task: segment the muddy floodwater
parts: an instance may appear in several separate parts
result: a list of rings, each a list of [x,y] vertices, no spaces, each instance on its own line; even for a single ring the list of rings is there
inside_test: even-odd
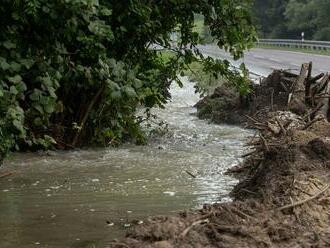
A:
[[[33,154],[15,154],[5,161],[0,173],[13,172],[11,176],[0,178],[0,248],[39,247],[105,247],[113,238],[123,237],[129,228],[136,224],[141,224],[149,215],[173,214],[185,209],[199,208],[204,203],[212,203],[221,200],[229,200],[228,194],[237,180],[223,174],[226,169],[236,164],[244,149],[243,144],[252,132],[237,127],[227,126],[217,126],[196,118],[193,114],[195,110],[192,106],[200,99],[194,93],[193,83],[187,83],[183,89],[176,86],[172,88],[173,98],[165,110],[155,110],[160,119],[167,122],[169,131],[166,135],[152,139],[147,146],[125,145],[119,148],[94,149],[65,152],[56,152]],[[196,176],[192,177],[186,171]]]

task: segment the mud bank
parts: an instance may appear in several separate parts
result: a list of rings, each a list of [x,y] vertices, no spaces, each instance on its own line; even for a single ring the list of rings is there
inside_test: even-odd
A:
[[[330,247],[330,192],[329,188],[330,178],[330,125],[323,111],[319,112],[321,108],[320,101],[324,105],[323,97],[319,102],[312,103],[306,100],[302,105],[301,90],[297,91],[293,88],[290,92],[283,89],[276,93],[273,89],[271,103],[256,111],[254,116],[248,119],[249,125],[254,127],[260,131],[247,145],[250,149],[245,156],[244,163],[233,168],[229,172],[240,178],[240,182],[232,191],[233,202],[221,203],[213,205],[204,205],[203,209],[193,212],[184,212],[174,217],[151,217],[142,225],[138,226],[131,231],[124,240],[116,240],[108,247],[153,247],[157,248],[182,247],[306,247]],[[299,114],[290,103],[293,99],[301,105],[303,110]],[[258,119],[258,113],[268,113],[262,115],[263,119]],[[298,83],[298,79],[292,81],[294,86]],[[253,102],[255,110],[258,102]],[[263,94],[266,100],[268,94]],[[283,104],[278,104],[282,98]]]

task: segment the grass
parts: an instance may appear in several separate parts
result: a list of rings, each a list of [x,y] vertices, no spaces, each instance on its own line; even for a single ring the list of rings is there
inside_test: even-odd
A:
[[[195,21],[194,27],[193,31],[198,33],[201,34],[203,33],[204,27],[204,21],[200,19],[198,19],[196,20]]]
[[[268,45],[257,45],[256,48],[269,49],[281,50],[285,51],[302,52],[300,53],[312,54],[323,55],[330,56],[330,50],[315,50],[309,49],[297,48],[283,47]]]
[[[162,51],[158,54],[160,54],[160,58],[166,63],[170,61],[171,59],[171,58],[175,57],[175,53],[171,51]]]
[[[190,81],[195,82],[196,86],[196,88],[201,95],[207,95],[213,93],[215,89],[216,88],[223,84],[226,80],[222,77],[219,74],[218,78],[215,78],[213,74],[204,71],[202,63],[198,62],[194,62],[189,65],[189,69],[184,72],[184,74],[188,77]]]

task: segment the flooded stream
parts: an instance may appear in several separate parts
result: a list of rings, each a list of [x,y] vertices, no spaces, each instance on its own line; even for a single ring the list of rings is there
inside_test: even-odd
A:
[[[172,87],[173,98],[165,110],[154,110],[160,118],[169,124],[169,132],[162,137],[153,140],[146,146],[127,145],[117,148],[83,150],[67,152],[57,152],[46,154],[15,154],[8,159],[0,170],[0,174],[9,171],[14,174],[0,179],[0,247],[103,247],[114,238],[122,237],[133,223],[142,223],[149,215],[172,214],[184,209],[198,208],[204,203],[213,203],[221,199],[228,200],[228,194],[237,180],[223,174],[231,166],[236,164],[243,151],[243,143],[252,132],[236,127],[214,125],[196,118],[193,114],[196,110],[192,107],[198,100],[198,96],[194,94],[193,84],[187,83],[182,89],[177,86]],[[191,177],[186,171],[196,175],[196,178]]]

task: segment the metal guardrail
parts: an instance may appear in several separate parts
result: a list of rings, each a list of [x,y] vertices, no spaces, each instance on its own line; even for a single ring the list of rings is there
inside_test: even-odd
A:
[[[330,50],[330,42],[328,41],[321,41],[303,40],[305,41],[300,40],[280,39],[261,39],[256,43],[259,45],[265,45],[282,47],[297,48],[307,49],[316,50]]]

